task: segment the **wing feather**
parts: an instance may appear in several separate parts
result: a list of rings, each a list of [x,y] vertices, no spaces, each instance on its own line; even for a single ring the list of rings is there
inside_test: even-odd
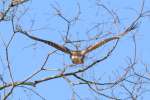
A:
[[[37,41],[44,43],[57,49],[63,52],[70,54],[70,49],[66,48],[68,47],[62,46],[60,45],[51,41],[46,40],[33,36],[28,34],[28,33],[24,31],[22,32],[21,33],[30,38]]]
[[[97,48],[113,40],[117,40],[126,35],[127,34],[129,34],[127,33],[137,28],[138,23],[136,21],[138,20],[135,20],[132,24],[125,29],[126,30],[122,32],[117,35],[113,36],[114,37],[107,38],[103,40],[98,42],[95,44],[88,47],[84,50],[82,52],[83,56],[84,55],[89,52],[96,49]]]
[[[83,55],[93,50],[94,50],[99,47],[113,40],[116,40],[120,38],[118,37],[115,36],[115,37],[108,38],[98,42],[95,44],[88,47],[84,50],[82,52]]]

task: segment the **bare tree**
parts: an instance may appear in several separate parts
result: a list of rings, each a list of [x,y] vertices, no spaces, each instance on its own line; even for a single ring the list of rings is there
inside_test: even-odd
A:
[[[91,98],[94,100],[108,99],[117,100],[142,100],[150,92],[149,81],[150,83],[148,63],[144,63],[144,59],[138,59],[137,45],[138,33],[141,28],[142,24],[145,19],[150,17],[150,10],[145,10],[147,2],[145,1],[139,1],[140,7],[136,10],[132,8],[126,10],[136,13],[134,17],[128,18],[124,20],[115,10],[111,10],[104,2],[97,0],[86,1],[89,2],[94,2],[92,6],[92,12],[89,11],[85,18],[84,14],[89,9],[83,10],[85,6],[83,6],[82,2],[77,2],[74,9],[76,10],[71,12],[71,15],[67,14],[69,10],[65,12],[65,6],[61,7],[59,2],[55,2],[48,6],[55,15],[50,16],[39,10],[45,6],[37,2],[41,1],[21,0],[1,0],[0,3],[1,7],[0,14],[0,23],[1,27],[0,32],[0,57],[1,61],[0,70],[0,97],[4,100],[26,99],[19,96],[29,93],[32,96],[26,95],[27,99],[32,99],[34,98],[33,94],[42,100],[49,100],[50,98],[43,95],[48,93],[53,90],[47,88],[38,92],[39,84],[51,83],[52,80],[63,79],[67,84],[73,94],[65,99],[76,100],[91,100]],[[114,56],[119,56],[119,52],[125,55],[124,51],[117,49],[120,47],[127,48],[127,46],[122,46],[120,41],[128,36],[132,37],[125,39],[126,43],[129,39],[133,51],[126,61],[126,64],[122,64],[121,61],[116,61],[120,64],[114,65],[112,63],[118,59]],[[101,69],[106,68],[104,62],[108,66],[106,75]],[[90,19],[89,15],[96,11],[94,18]],[[58,85],[64,83],[56,83],[55,88],[59,93]],[[86,23],[86,19],[93,24]],[[84,25],[89,27],[84,30]],[[117,66],[117,70],[113,69],[114,66]],[[35,8],[39,4],[43,6]],[[86,93],[79,91],[83,89]],[[38,12],[37,16],[33,13]],[[47,2],[49,1],[43,1],[40,3]],[[78,31],[74,31],[77,27]],[[82,25],[78,27],[79,23]],[[112,71],[109,67],[110,67],[114,70]],[[91,94],[88,96],[84,94]],[[82,96],[88,97],[86,99]]]

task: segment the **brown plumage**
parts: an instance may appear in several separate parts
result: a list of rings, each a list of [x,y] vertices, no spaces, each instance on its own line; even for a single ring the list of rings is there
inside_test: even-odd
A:
[[[34,40],[42,42],[59,50],[65,53],[69,54],[71,59],[74,64],[83,64],[84,62],[84,58],[86,54],[98,48],[111,41],[120,39],[121,37],[125,35],[130,31],[136,28],[132,26],[131,28],[131,26],[129,27],[123,32],[119,34],[109,38],[104,39],[100,41],[95,44],[90,46],[83,50],[75,51],[71,50],[64,46],[58,44],[51,41],[46,40],[38,38],[34,36],[30,35],[26,32],[21,30],[18,32],[20,32],[30,38]]]
[[[92,45],[85,49],[80,51],[75,51],[71,50],[64,46],[62,46],[53,42],[38,38],[34,36],[27,34],[29,33],[23,32],[22,31],[23,34],[32,39],[38,41],[42,42],[55,48],[65,53],[69,54],[71,59],[74,64],[80,64],[84,63],[84,59],[85,55],[86,54],[93,50],[94,50],[99,47],[105,44],[110,41],[117,39],[120,39],[118,37],[114,37],[102,40],[102,41],[95,43],[97,44]]]
[[[83,51],[71,51],[70,57],[73,63],[76,64],[80,64],[84,63],[84,57],[85,55],[81,52]]]

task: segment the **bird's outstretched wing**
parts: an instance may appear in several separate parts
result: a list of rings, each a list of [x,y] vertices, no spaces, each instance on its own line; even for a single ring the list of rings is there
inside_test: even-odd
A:
[[[89,52],[98,48],[99,47],[100,47],[105,44],[113,40],[116,40],[120,38],[116,36],[113,37],[109,38],[108,38],[98,42],[95,44],[88,47],[84,50],[82,52],[83,56],[84,55]]]
[[[66,47],[58,44],[51,41],[45,40],[31,35],[24,31],[19,32],[30,38],[31,39],[44,43],[57,49],[63,52],[70,54],[71,51],[69,51],[71,50]]]
[[[90,51],[94,50],[99,47],[100,47],[109,42],[113,40],[117,40],[124,36],[124,35],[129,34],[127,33],[135,29],[136,29],[136,28],[138,24],[135,20],[131,25],[126,28],[123,32],[121,32],[118,34],[112,37],[104,39],[104,40],[97,42],[97,43],[86,48],[85,50],[81,51],[82,55],[86,55],[85,54],[90,52]]]

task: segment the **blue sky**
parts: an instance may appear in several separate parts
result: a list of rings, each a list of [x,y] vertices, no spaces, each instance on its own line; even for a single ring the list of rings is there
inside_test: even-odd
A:
[[[111,22],[113,18],[102,8],[96,6],[96,1],[98,2],[99,0],[50,0],[33,0],[19,6],[17,16],[21,15],[25,8],[28,11],[22,17],[20,21],[16,23],[22,26],[26,30],[32,29],[31,33],[36,36],[42,38],[53,41],[62,45],[64,42],[62,38],[66,33],[67,26],[66,22],[56,15],[56,11],[53,9],[52,5],[60,9],[63,15],[69,20],[76,16],[78,12],[78,3],[80,7],[81,14],[78,21],[73,24],[70,29],[70,40],[77,40],[88,39],[87,33],[91,37],[102,31],[105,32],[112,32],[112,34],[116,34],[118,30],[115,29]],[[12,71],[15,81],[19,81],[24,79],[30,75],[37,70],[41,66],[44,61],[46,55],[56,49],[47,46],[42,43],[36,42],[26,37],[21,34],[17,33],[9,49],[10,55],[10,59],[12,67]],[[108,82],[110,78],[115,80],[115,74],[121,74],[126,66],[128,62],[128,58],[131,57],[132,58],[134,54],[134,44],[132,38],[132,33],[130,33],[122,38],[117,45],[116,49],[110,57],[106,60],[96,65],[91,69],[84,73],[83,76],[88,79],[92,79],[93,75],[96,78],[101,78],[101,82]],[[72,93],[73,88],[79,96],[84,100],[95,100],[93,95],[97,96],[99,100],[109,100],[103,97],[99,98],[97,95],[90,91],[88,87],[83,85],[72,87],[66,80],[61,78],[48,81],[42,83],[33,88],[44,97],[48,100],[70,100]],[[121,32],[125,26],[129,25],[132,21],[138,14],[134,12],[140,10],[142,0],[130,0],[126,1],[120,0],[105,0],[100,1],[110,9],[114,10],[120,19],[120,26],[117,26]],[[150,36],[149,34],[150,18],[144,18],[139,21],[139,27],[137,31],[136,39],[137,45],[137,59],[139,62],[143,62],[150,65],[149,56],[150,58],[150,46],[148,45]],[[63,70],[64,64],[71,64],[71,61],[68,56],[61,52],[57,52],[57,54],[51,55],[46,66],[48,68],[59,68]],[[13,93],[9,100],[42,100],[33,93],[26,90],[18,87]],[[85,65],[89,63],[94,60],[104,56],[113,44],[114,43],[110,43],[90,53],[86,58]],[[1,30],[0,28],[0,34],[4,41],[8,41],[11,37],[12,31],[11,22],[0,23]],[[34,77],[31,81],[52,75],[58,74],[56,71],[45,71],[47,72],[42,72]],[[8,74],[7,67],[0,63],[0,72],[4,77],[5,81],[10,81]],[[0,55],[5,64],[5,50],[2,41],[0,41]],[[91,44],[95,43],[97,41],[91,41],[89,42],[82,42],[81,49],[85,48]],[[98,28],[93,30],[88,33],[91,28],[98,23],[103,23],[107,23],[106,25],[102,25]],[[145,5],[144,10],[150,10],[150,0],[145,0]],[[144,67],[138,67],[137,65],[136,70],[143,72]],[[149,99],[149,94],[144,95],[144,100]],[[69,71],[84,66],[82,65],[74,68],[69,68]],[[74,50],[76,48],[71,45],[65,45]],[[74,82],[77,80],[71,77]],[[80,100],[77,96],[76,100]],[[90,57],[94,57],[91,60]],[[150,87],[146,86],[146,88],[150,88]]]

